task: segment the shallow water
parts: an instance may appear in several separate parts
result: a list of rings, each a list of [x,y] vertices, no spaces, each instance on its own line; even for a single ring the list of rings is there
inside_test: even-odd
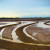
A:
[[[21,22],[21,24],[17,25],[13,30],[11,34],[13,39],[13,41],[20,42],[24,42],[20,40],[16,32],[15,31],[19,28],[29,24],[35,23],[35,21],[20,21],[16,22],[0,22],[3,23],[7,23],[3,25],[0,25],[0,27],[8,25],[18,24],[16,23]],[[50,28],[50,26],[43,24],[46,22],[41,22],[40,20],[39,24],[38,22],[36,26],[39,27],[46,28]],[[23,33],[27,34],[25,35],[32,38],[33,39],[38,40],[34,38],[27,33],[25,29],[28,27],[24,27],[23,29]],[[3,28],[0,32],[0,37],[2,37],[2,32],[3,32],[5,28]]]
[[[13,41],[21,42],[23,42],[19,40],[17,35],[16,34],[15,30],[16,32],[16,28],[17,29],[22,26],[32,23],[36,23],[32,21],[26,21],[22,22],[24,21],[18,21],[22,23],[18,25],[13,29],[13,30],[11,34],[13,39]],[[10,25],[17,24],[19,22],[0,22],[3,23],[7,23],[3,25],[0,25],[0,27]],[[6,27],[4,28],[0,31],[0,37],[2,37],[2,34],[4,30]]]
[[[43,24],[46,22],[40,22],[35,26],[43,28],[50,28],[50,26]]]

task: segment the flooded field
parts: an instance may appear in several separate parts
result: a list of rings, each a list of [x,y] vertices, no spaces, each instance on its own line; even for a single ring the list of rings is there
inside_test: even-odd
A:
[[[33,37],[30,39],[31,35],[30,38],[27,32],[27,34],[26,35],[26,30],[24,31],[22,31],[28,27],[32,25],[32,27],[36,27],[35,26],[39,28],[40,27],[41,28],[45,28],[43,29],[48,28],[50,29],[50,26],[45,24],[44,25],[45,21],[38,21],[40,22],[34,21],[19,21],[17,22],[0,22],[0,38],[12,39],[13,41],[20,42],[30,42],[28,41],[32,42],[30,40],[34,38]],[[29,41],[28,39],[27,41],[28,36],[29,37]],[[46,24],[50,24],[49,22]],[[33,44],[34,42],[32,40]],[[47,21],[46,20],[46,22],[47,22]],[[30,30],[31,30],[31,29],[30,28]],[[35,31],[36,31],[36,30],[35,29]],[[26,27],[26,28],[25,28],[25,27]]]
[[[50,45],[50,20],[44,20],[42,21],[16,21],[10,22],[6,21],[8,22],[4,21],[6,22],[1,21],[0,24],[0,39],[13,42],[24,43],[30,43],[41,44],[46,43],[44,44],[49,43]],[[43,35],[43,33],[44,33],[44,34]]]

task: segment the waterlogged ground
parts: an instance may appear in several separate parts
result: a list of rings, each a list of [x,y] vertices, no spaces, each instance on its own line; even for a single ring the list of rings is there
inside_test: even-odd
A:
[[[36,23],[36,26],[38,26],[38,27],[42,27],[42,28],[50,28],[50,26],[43,24],[48,21],[38,21],[38,22],[37,21],[0,22],[0,38],[4,38],[4,39],[10,39],[16,42],[28,42],[28,41],[26,41],[26,40],[24,41],[24,39],[22,39],[24,35],[24,38],[26,38],[27,39],[29,37],[31,38],[34,39],[33,37],[29,36],[29,34],[26,32],[26,30],[23,30],[26,29],[28,26],[33,25],[35,26]],[[47,24],[50,24],[50,23],[47,23]],[[20,28],[20,30],[18,30]],[[19,36],[20,34],[21,36]],[[19,31],[19,34],[18,34]],[[26,27],[26,28],[25,28]],[[21,30],[21,31],[20,30]],[[30,39],[29,39],[30,40]]]
[[[40,27],[45,29],[45,28],[49,28],[50,29],[50,22],[48,22],[48,20],[45,20],[45,21],[38,21],[38,22],[37,21],[17,21],[17,22],[0,22],[0,39],[7,40],[7,41],[18,42],[18,43],[24,43],[24,42],[27,42],[27,43],[33,43],[33,39],[38,40],[33,37],[27,33],[26,28],[32,25],[33,25],[33,28],[34,26]],[[36,33],[33,34],[36,35]],[[47,23],[46,22],[47,22]],[[46,24],[45,24],[46,23]]]
[[[18,21],[20,22],[0,22],[2,25],[0,25],[0,38],[13,39],[15,42],[17,39],[18,42],[22,42],[19,40],[18,41],[18,36],[17,36],[15,31],[17,31],[15,30],[22,26],[29,24],[34,23],[33,21],[23,21],[25,22],[21,21],[22,22]],[[3,23],[4,23],[4,24],[3,25]]]

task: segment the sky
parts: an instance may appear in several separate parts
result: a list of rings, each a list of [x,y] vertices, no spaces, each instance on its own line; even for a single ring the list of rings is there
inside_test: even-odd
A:
[[[50,17],[50,0],[0,0],[0,17]]]

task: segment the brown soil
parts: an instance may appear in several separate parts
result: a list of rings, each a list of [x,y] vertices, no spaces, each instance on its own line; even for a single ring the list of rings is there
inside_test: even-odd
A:
[[[46,45],[34,45],[34,44],[26,44],[26,43],[25,44],[24,43],[15,43],[15,42],[14,43],[10,41],[2,40],[2,39],[0,39],[0,48],[5,48],[9,50],[50,50],[50,44],[47,46]],[[41,19],[40,20],[37,19],[37,20],[34,19],[30,19],[28,20],[28,19],[26,19],[24,20],[24,19],[0,19],[0,21],[41,21]],[[22,34],[23,34],[22,30],[24,27],[21,28],[17,31],[18,32],[19,37],[24,37]],[[25,37],[26,39],[23,38],[25,40],[27,39],[28,40],[28,38]],[[22,33],[20,36],[20,33]],[[43,19],[44,20],[44,19]],[[50,20],[50,19],[49,19]],[[2,28],[1,29],[2,29]],[[20,32],[21,31],[21,32]],[[22,35],[22,36],[21,35]]]
[[[37,39],[36,42],[38,39],[38,43],[47,43],[45,44],[50,43],[50,29],[49,28],[43,29],[45,28],[36,27],[35,25],[35,28],[32,24],[32,26],[30,26],[27,28],[26,29],[27,33],[31,35],[33,37]],[[35,34],[37,35],[34,35]]]
[[[19,28],[16,30],[16,34],[19,38],[18,39],[24,42],[30,43],[34,43],[32,42],[37,43],[37,41],[33,40],[29,37],[24,34],[23,29],[25,27],[29,25],[32,25],[30,24],[23,26]],[[32,22],[32,24],[33,24],[33,23]]]
[[[20,22],[17,24],[9,25],[3,27],[0,29],[5,28],[2,34],[3,39],[4,38],[13,39],[11,34],[13,30],[18,24],[21,24],[21,22]]]
[[[5,38],[12,39],[12,35],[11,34],[13,30],[16,26],[15,24],[14,26],[10,26],[6,27],[5,28],[2,34],[2,37]]]

